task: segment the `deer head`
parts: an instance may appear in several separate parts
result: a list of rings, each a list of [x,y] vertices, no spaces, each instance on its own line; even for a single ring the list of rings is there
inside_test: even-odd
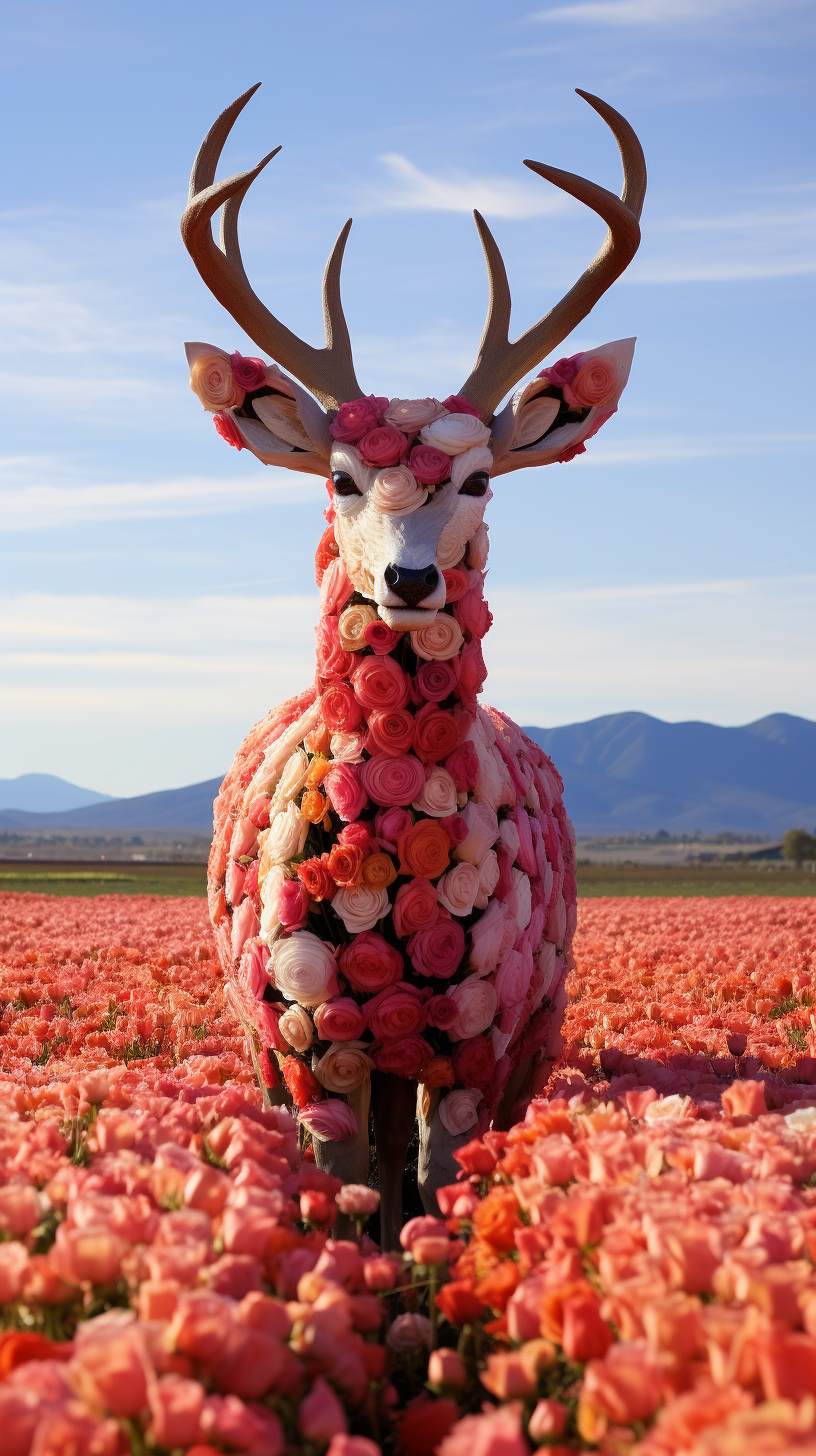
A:
[[[192,169],[189,202],[181,222],[183,239],[204,281],[240,326],[277,363],[270,365],[200,343],[186,345],[192,386],[230,444],[249,449],[261,462],[316,474],[330,473],[336,544],[354,588],[375,603],[380,616],[396,631],[429,624],[445,602],[444,570],[461,562],[483,569],[487,553],[484,517],[492,478],[521,467],[569,461],[614,412],[628,377],[635,340],[624,340],[557,362],[516,392],[500,412],[495,411],[508,392],[574,329],[633,258],[640,239],[639,219],[646,187],[645,163],[638,139],[626,120],[599,98],[578,92],[606,121],[620,146],[625,180],[620,198],[581,177],[529,160],[524,165],[592,208],[609,225],[605,241],[586,271],[549,313],[512,344],[509,340],[510,294],[500,250],[481,215],[474,213],[486,258],[490,290],[487,316],[475,367],[458,394],[443,401],[363,397],[355,375],[349,335],[340,300],[340,269],[351,220],[341,229],[322,280],[326,344],[318,350],[298,338],[260,303],[245,274],[238,241],[238,212],[249,187],[279,148],[249,171],[216,184],[214,175],[225,141],[257,85],[222,112],[205,139]],[[220,247],[214,242],[210,219],[222,208]]]

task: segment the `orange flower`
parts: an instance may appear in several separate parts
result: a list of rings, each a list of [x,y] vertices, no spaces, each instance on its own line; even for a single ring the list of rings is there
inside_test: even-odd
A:
[[[397,840],[400,862],[399,873],[432,880],[439,877],[448,866],[450,853],[450,841],[445,831],[437,821],[427,818],[418,821]]]
[[[306,788],[316,788],[322,781],[332,762],[322,753],[317,752],[313,758],[306,776],[305,782]]]
[[[373,888],[386,888],[397,878],[397,871],[390,856],[385,853],[375,853],[365,860],[362,867],[362,883]]]
[[[453,1325],[464,1325],[478,1319],[484,1311],[484,1306],[476,1294],[471,1283],[463,1280],[455,1280],[444,1285],[436,1296],[436,1304],[446,1319]]]
[[[327,865],[329,872],[337,885],[344,887],[356,887],[360,884],[363,861],[363,852],[360,846],[355,844],[342,844],[336,843],[328,854]]]
[[[449,1087],[454,1085],[456,1080],[450,1058],[446,1056],[439,1055],[432,1058],[420,1071],[417,1076],[417,1081],[430,1088]]]
[[[476,1290],[479,1298],[492,1309],[503,1312],[521,1277],[518,1264],[508,1259],[501,1263],[494,1270],[478,1283]]]
[[[493,1189],[474,1212],[473,1219],[474,1228],[480,1238],[498,1252],[512,1252],[515,1248],[515,1232],[522,1224],[519,1205],[514,1191],[508,1187],[499,1187]]]
[[[329,749],[332,735],[322,720],[303,740],[307,752],[314,754],[326,755]]]
[[[303,796],[300,809],[302,817],[312,823],[317,823],[324,818],[327,811],[326,800],[318,789],[307,789]]]

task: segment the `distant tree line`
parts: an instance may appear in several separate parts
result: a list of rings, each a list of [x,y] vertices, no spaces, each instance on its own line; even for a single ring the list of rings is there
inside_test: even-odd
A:
[[[795,828],[787,831],[783,838],[782,849],[784,858],[795,862],[796,866],[800,867],[805,860],[816,860],[816,835],[812,835],[803,829]]]

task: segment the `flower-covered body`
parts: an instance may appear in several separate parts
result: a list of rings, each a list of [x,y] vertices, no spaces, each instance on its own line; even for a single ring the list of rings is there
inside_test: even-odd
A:
[[[561,780],[544,752],[503,715],[478,703],[485,673],[481,642],[492,620],[484,595],[489,452],[484,444],[447,456],[446,481],[423,489],[431,564],[440,574],[432,606],[391,607],[376,594],[385,574],[370,569],[371,554],[354,555],[364,521],[386,513],[373,497],[383,473],[363,464],[358,443],[348,439],[332,450],[331,504],[316,560],[321,603],[315,685],[256,726],[239,752],[219,795],[210,871],[210,910],[233,998],[262,1047],[261,1070],[270,1086],[282,1078],[318,1142],[322,1135],[312,1109],[335,1098],[350,1104],[346,1137],[355,1136],[354,1095],[373,1070],[423,1084],[426,1117],[457,1141],[493,1120],[516,1067],[529,1067],[556,1049],[575,918],[574,838],[563,806]],[[477,417],[428,401],[375,400],[339,411],[334,431],[380,433],[382,418],[403,412],[407,451],[410,413],[433,415],[451,449],[457,428],[489,436]],[[476,448],[478,471],[455,467]],[[472,489],[458,496],[455,481]]]

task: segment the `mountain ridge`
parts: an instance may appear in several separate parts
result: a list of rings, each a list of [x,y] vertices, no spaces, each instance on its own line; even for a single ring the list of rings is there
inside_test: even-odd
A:
[[[672,724],[640,712],[624,712],[555,728],[525,727],[524,731],[549,754],[564,779],[566,808],[580,836],[622,833],[653,833],[662,828],[673,833],[734,831],[778,837],[789,827],[816,828],[816,722],[784,713],[769,715],[743,727],[728,728],[697,721]],[[0,811],[0,830],[57,831],[141,831],[210,833],[212,825],[212,802],[220,788],[220,776],[199,783],[131,798],[112,799],[59,812]]]

